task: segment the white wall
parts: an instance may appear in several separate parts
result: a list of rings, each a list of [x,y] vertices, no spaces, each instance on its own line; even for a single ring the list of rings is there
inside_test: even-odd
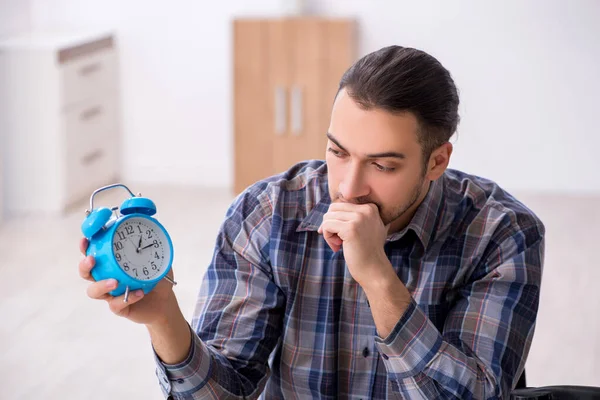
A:
[[[0,0],[0,37],[10,35],[29,29],[31,16],[31,2],[27,0]]]
[[[579,191],[600,193],[600,158],[597,153],[600,143],[597,118],[600,101],[600,26],[597,22],[600,11],[600,2],[593,0],[566,1],[562,0],[445,1],[327,0],[311,0],[311,10],[332,15],[357,15],[360,22],[361,55],[386,45],[395,44],[420,48],[436,56],[452,73],[461,93],[461,122],[452,166],[492,178],[512,189],[523,191]]]
[[[232,162],[231,81],[230,20],[233,15],[251,13],[274,14],[280,6],[280,0],[240,1],[205,2],[186,0],[164,2],[103,0],[33,0],[33,25],[40,30],[67,26],[77,28],[109,27],[116,30],[121,51],[121,65],[125,158],[125,179],[129,181],[185,183],[228,187],[232,181]]]
[[[600,145],[594,118],[600,101],[600,77],[596,72],[600,59],[600,29],[595,19],[600,13],[600,2],[593,0],[562,1],[544,0],[485,2],[466,0],[451,2],[438,1],[334,0],[306,0],[309,9],[331,15],[356,15],[360,24],[360,55],[392,43],[424,49],[440,59],[452,72],[462,94],[461,123],[452,166],[492,178],[510,189],[524,191],[579,191],[600,193],[599,162],[594,152]],[[117,29],[122,50],[122,68],[127,179],[153,182],[169,181],[215,186],[229,186],[232,181],[232,157],[230,20],[233,15],[258,14],[274,15],[285,0],[240,1],[202,2],[188,0],[173,2],[74,0],[33,0],[32,17],[34,26],[42,28],[68,25],[85,27],[110,25]]]

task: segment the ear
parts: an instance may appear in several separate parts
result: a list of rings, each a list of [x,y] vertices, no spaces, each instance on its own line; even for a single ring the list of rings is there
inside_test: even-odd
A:
[[[433,151],[429,159],[427,166],[426,178],[432,181],[437,180],[444,173],[448,166],[449,162],[453,149],[453,144],[447,142],[442,145]]]

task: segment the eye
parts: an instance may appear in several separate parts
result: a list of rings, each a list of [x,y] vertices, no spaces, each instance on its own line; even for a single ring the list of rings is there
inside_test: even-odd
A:
[[[335,156],[339,158],[343,157],[344,155],[341,151],[337,150],[334,149],[330,147],[328,150],[330,152]]]
[[[390,167],[386,167],[376,163],[373,163],[373,164],[378,171],[385,172],[391,172],[395,170],[395,168]]]

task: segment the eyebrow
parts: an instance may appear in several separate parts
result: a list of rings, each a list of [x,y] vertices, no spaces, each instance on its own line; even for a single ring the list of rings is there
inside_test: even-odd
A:
[[[406,158],[405,154],[396,152],[383,152],[381,153],[367,154],[366,157],[369,158],[397,158],[402,160]],[[328,132],[327,135],[328,139],[332,141],[335,145],[345,152],[348,153],[348,152],[331,133]]]

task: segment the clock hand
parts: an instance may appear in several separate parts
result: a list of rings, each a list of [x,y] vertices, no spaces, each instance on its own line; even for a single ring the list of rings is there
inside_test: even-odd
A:
[[[142,239],[142,235],[140,235],[140,237],[139,242],[137,247],[136,252],[139,253],[141,249]]]
[[[141,250],[145,249],[149,247],[154,246],[154,243],[152,243],[140,249]]]

